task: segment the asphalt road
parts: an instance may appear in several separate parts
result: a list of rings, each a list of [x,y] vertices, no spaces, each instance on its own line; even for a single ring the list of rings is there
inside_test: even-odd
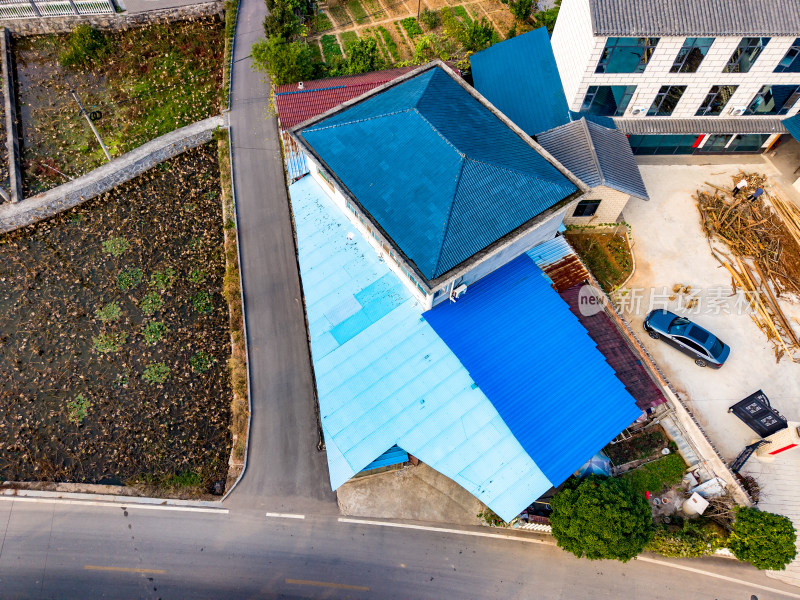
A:
[[[235,507],[266,508],[279,511],[298,510],[331,513],[338,511],[334,494],[330,489],[325,453],[319,451],[313,382],[288,197],[285,185],[276,118],[268,114],[268,86],[265,75],[251,69],[250,46],[263,35],[262,23],[267,12],[264,0],[241,0],[235,46],[230,120],[232,132],[233,171],[238,211],[242,282],[244,291],[251,379],[252,416],[247,468],[244,477],[225,503]]]
[[[68,505],[62,501],[37,502],[0,500],[0,597],[5,599],[138,598],[291,598],[414,599],[418,598],[497,599],[527,598],[575,600],[609,598],[735,600],[800,598],[800,590],[774,582],[755,570],[729,560],[671,561],[646,557],[626,564],[616,562],[579,560],[529,534],[522,537],[529,542],[491,537],[496,533],[488,528],[465,529],[473,535],[342,522],[336,516],[309,516],[305,519],[271,518],[259,512],[204,513],[117,506]]]

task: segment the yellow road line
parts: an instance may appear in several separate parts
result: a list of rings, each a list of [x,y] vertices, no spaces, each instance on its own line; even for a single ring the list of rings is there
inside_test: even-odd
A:
[[[107,566],[85,565],[84,570],[106,571],[123,572],[145,574],[165,574],[166,570],[154,569],[135,568]]]
[[[361,591],[369,591],[370,587],[336,583],[332,582],[325,582],[309,580],[286,579],[284,583],[289,584],[322,587],[326,587],[338,589]]]

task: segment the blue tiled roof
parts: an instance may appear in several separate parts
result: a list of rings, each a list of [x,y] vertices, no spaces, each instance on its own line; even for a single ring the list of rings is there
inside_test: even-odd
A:
[[[470,57],[475,88],[496,107],[529,135],[533,135],[569,122],[570,113],[546,28],[543,27],[492,46]]]
[[[642,413],[568,306],[550,286],[530,256],[524,254],[470,286],[465,295],[455,303],[446,302],[425,313],[424,317],[455,354],[507,424],[518,441],[554,485],[560,484]]]
[[[337,176],[425,278],[437,278],[578,190],[574,184],[439,67],[435,67],[373,96],[298,133]]]
[[[553,485],[514,436],[504,420],[455,355],[422,317],[422,308],[315,181],[308,176],[289,187],[297,234],[298,251],[321,418],[332,489],[340,486],[396,444],[468,490],[504,519],[510,520]]]
[[[782,123],[790,134],[797,140],[800,141],[800,112],[796,115],[785,119],[783,119]]]

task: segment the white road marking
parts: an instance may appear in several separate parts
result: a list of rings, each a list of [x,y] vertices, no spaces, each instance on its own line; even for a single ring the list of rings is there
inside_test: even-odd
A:
[[[511,540],[520,542],[550,545],[555,545],[554,541],[543,540],[498,533],[492,533],[427,526],[340,517],[338,521],[344,523],[371,525],[420,530],[444,533]],[[800,600],[800,594],[794,593],[731,577],[712,572],[642,556],[638,556],[635,560],[686,571],[734,583],[752,588],[777,594],[789,598]]]
[[[165,510],[189,512],[228,514],[228,509],[153,504],[154,505],[130,503],[125,503],[106,501],[99,501],[79,500],[59,498],[47,498],[16,496],[4,496],[0,495],[0,500],[16,502],[45,503],[55,503],[68,505],[87,506],[94,506],[133,509],[156,510]]]
[[[267,512],[266,517],[278,518],[299,519],[305,519],[305,515],[301,514],[287,513],[283,513]]]
[[[686,571],[738,584],[781,595],[789,598],[800,599],[800,594],[794,593],[773,588],[747,581],[687,566],[659,560],[647,557],[639,556],[635,560]]]

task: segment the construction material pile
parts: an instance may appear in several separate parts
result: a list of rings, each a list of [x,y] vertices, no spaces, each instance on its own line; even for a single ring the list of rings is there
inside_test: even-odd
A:
[[[800,297],[800,208],[782,198],[770,187],[765,175],[740,173],[733,178],[731,190],[708,184],[712,191],[698,190],[696,198],[703,228],[710,241],[723,241],[728,251],[720,249],[719,245],[711,244],[713,256],[731,273],[734,289],[745,292],[752,310],[751,316],[756,323],[776,345],[776,359],[786,355],[795,360],[792,354],[800,349],[800,341],[789,320],[781,309],[778,300],[781,295],[790,294]],[[735,183],[744,178],[749,185],[734,197],[732,193]],[[748,199],[757,188],[771,190],[754,199]]]

